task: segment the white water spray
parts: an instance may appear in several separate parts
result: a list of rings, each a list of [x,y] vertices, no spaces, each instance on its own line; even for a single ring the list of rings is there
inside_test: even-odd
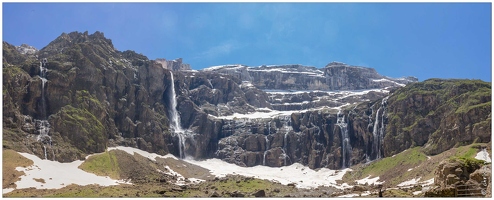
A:
[[[382,99],[381,105],[376,112],[376,113],[373,130],[373,141],[372,154],[370,155],[376,155],[375,159],[378,159],[382,158],[382,153],[383,155],[382,148],[384,140],[385,129],[384,120],[386,112],[387,104],[387,100],[389,96]],[[379,112],[383,112],[381,114],[381,116]]]
[[[269,140],[267,136],[265,136],[266,145],[266,149],[263,156],[263,165],[266,166],[266,159],[267,151],[269,150],[269,146],[270,146]]]
[[[351,158],[351,154],[352,148],[350,142],[350,138],[348,132],[347,125],[345,122],[345,117],[341,112],[341,110],[339,110],[337,114],[337,121],[336,125],[339,126],[342,140],[342,168],[344,168],[348,167],[347,163]]]
[[[287,147],[287,143],[288,143],[287,139],[288,131],[286,131],[286,133],[284,135],[284,139],[283,150],[282,148],[284,155],[285,153],[284,158],[284,165],[287,166],[287,158],[289,158],[287,153],[286,155]]]
[[[179,155],[181,159],[184,159],[186,155],[185,154],[185,146],[186,134],[184,130],[182,128],[180,124],[180,117],[176,108],[177,106],[176,96],[174,82],[174,77],[172,72],[170,70],[171,78],[171,93],[170,99],[171,107],[170,112],[171,116],[171,123],[170,125],[173,130],[174,134],[178,135],[179,141],[179,151],[180,155]]]
[[[379,113],[381,109],[381,107],[380,106],[376,112],[376,115],[374,123],[373,132],[373,143],[372,152],[377,154],[376,157],[377,158],[381,157],[379,155],[380,150],[379,145]]]

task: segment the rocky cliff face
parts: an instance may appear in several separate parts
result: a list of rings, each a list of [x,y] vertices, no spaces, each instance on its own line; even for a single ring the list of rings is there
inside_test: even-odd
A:
[[[48,159],[55,159],[61,161],[69,161],[83,158],[85,154],[104,151],[107,146],[114,143],[125,144],[156,152],[166,153],[174,146],[166,142],[171,140],[169,135],[165,104],[162,103],[166,97],[166,90],[169,84],[166,73],[162,66],[149,60],[144,56],[128,51],[122,52],[115,50],[110,40],[105,38],[102,33],[97,32],[91,35],[75,32],[68,34],[63,34],[47,46],[36,53],[37,58],[24,56],[15,51],[12,46],[4,43],[4,53],[5,57],[3,66],[4,86],[4,128],[9,134],[4,135],[7,145],[12,148],[18,148],[41,155],[48,150]],[[33,136],[37,135],[35,121],[42,118],[40,110],[46,110],[46,119],[50,125],[49,134],[52,138],[52,144],[42,148]],[[47,69],[44,78],[40,74],[41,66]]]
[[[171,153],[178,156],[182,148],[184,154],[197,159],[214,157],[244,166],[266,165],[271,166],[283,166],[298,162],[313,168],[327,167],[337,169],[388,156],[414,146],[427,146],[431,155],[456,145],[490,141],[490,82],[459,80],[429,80],[418,84],[414,77],[395,79],[380,75],[373,69],[353,66],[334,62],[321,69],[299,65],[249,67],[241,65],[221,66],[195,71],[179,59],[171,61],[150,59],[132,51],[118,51],[100,31],[93,34],[74,32],[62,35],[40,51],[25,47],[16,47],[4,42],[3,59],[3,111],[4,147],[34,153],[42,158],[61,161],[70,161],[83,158],[87,153],[102,152],[107,146],[116,145],[131,146],[161,154]],[[180,125],[184,130],[184,134],[178,134],[170,128],[174,108],[178,112]]]
[[[388,124],[384,141],[385,145],[384,150],[386,156],[389,156],[413,146],[425,146],[428,153],[434,155],[451,148],[476,142],[489,142],[491,137],[491,83],[484,82],[479,80],[451,80],[431,79],[420,83],[412,84],[395,92],[388,100],[389,107]]]
[[[374,69],[349,65],[337,62],[333,62],[321,69],[300,65],[279,65],[252,67],[241,65],[231,65],[217,66],[204,69],[203,71],[216,72],[231,75],[238,78],[243,81],[249,81],[259,89],[282,90],[356,90],[395,87],[400,87],[412,82],[418,81],[415,77],[395,78],[391,78],[380,75]]]
[[[160,64],[166,69],[176,71],[191,70],[190,65],[188,64],[182,63],[182,58],[177,58],[179,59],[169,61],[165,59],[156,59],[155,62]]]

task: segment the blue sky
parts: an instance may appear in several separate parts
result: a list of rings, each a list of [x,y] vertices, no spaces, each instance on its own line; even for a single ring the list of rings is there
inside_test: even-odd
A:
[[[119,50],[132,50],[145,55],[150,59],[163,58],[170,59],[181,58],[194,69],[200,69],[211,66],[226,64],[243,64],[251,66],[278,64],[301,64],[320,68],[332,61],[339,61],[349,64],[375,68],[381,74],[392,77],[415,76],[421,81],[430,78],[465,78],[491,81],[492,43],[491,3],[473,3],[469,4],[453,3],[3,3],[2,40],[15,45],[28,44],[40,49],[59,36],[62,32],[87,31],[91,34],[99,30],[113,41],[114,46]]]

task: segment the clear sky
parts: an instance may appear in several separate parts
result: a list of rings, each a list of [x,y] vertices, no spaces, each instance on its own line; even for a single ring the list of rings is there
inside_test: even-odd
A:
[[[492,47],[491,3],[273,3],[3,3],[2,18],[2,40],[17,46],[25,43],[40,49],[62,34],[76,31],[93,33],[100,30],[110,39],[118,50],[132,50],[145,55],[150,59],[163,58],[170,59],[181,58],[194,69],[201,69],[210,66],[228,64],[242,64],[252,66],[279,64],[301,64],[321,68],[333,60],[349,64],[375,68],[380,74],[392,77],[415,76],[421,81],[430,78],[465,78],[491,81]]]

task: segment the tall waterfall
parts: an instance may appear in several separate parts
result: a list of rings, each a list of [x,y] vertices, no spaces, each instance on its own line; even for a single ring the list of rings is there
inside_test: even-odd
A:
[[[379,126],[379,115],[381,108],[380,106],[376,112],[374,124],[373,129],[373,141],[372,152],[371,156],[374,155],[375,155],[375,158],[379,158],[380,157],[379,154],[380,151],[379,138],[380,131]]]
[[[185,158],[185,144],[186,134],[185,132],[182,128],[180,124],[180,117],[176,108],[177,106],[176,95],[174,83],[174,77],[172,71],[170,71],[171,77],[171,92],[170,101],[171,105],[170,114],[171,119],[170,124],[171,128],[173,129],[173,133],[177,135],[179,139],[179,149],[180,157],[181,159]]]
[[[339,126],[342,140],[342,168],[345,168],[349,166],[348,163],[350,161],[352,148],[350,142],[350,138],[348,133],[347,124],[346,122],[345,124],[345,118],[344,114],[341,113],[340,109],[337,114],[337,121],[336,125]]]
[[[385,126],[384,121],[387,109],[387,99],[390,97],[388,96],[382,99],[381,107],[383,108],[383,111],[381,117],[381,125],[379,135],[379,141],[378,154],[378,158],[381,158],[383,155],[382,149],[384,142]]]
[[[38,133],[37,140],[43,143],[43,146],[45,159],[47,159],[47,150],[46,145],[50,145],[51,147],[52,141],[51,136],[48,135],[50,130],[50,125],[47,119],[46,107],[45,86],[47,81],[46,76],[46,72],[47,70],[45,66],[47,61],[45,59],[41,62],[40,63],[40,67],[39,68],[40,72],[39,76],[42,82],[41,89],[40,110],[39,114],[40,118],[35,120],[35,126]]]

